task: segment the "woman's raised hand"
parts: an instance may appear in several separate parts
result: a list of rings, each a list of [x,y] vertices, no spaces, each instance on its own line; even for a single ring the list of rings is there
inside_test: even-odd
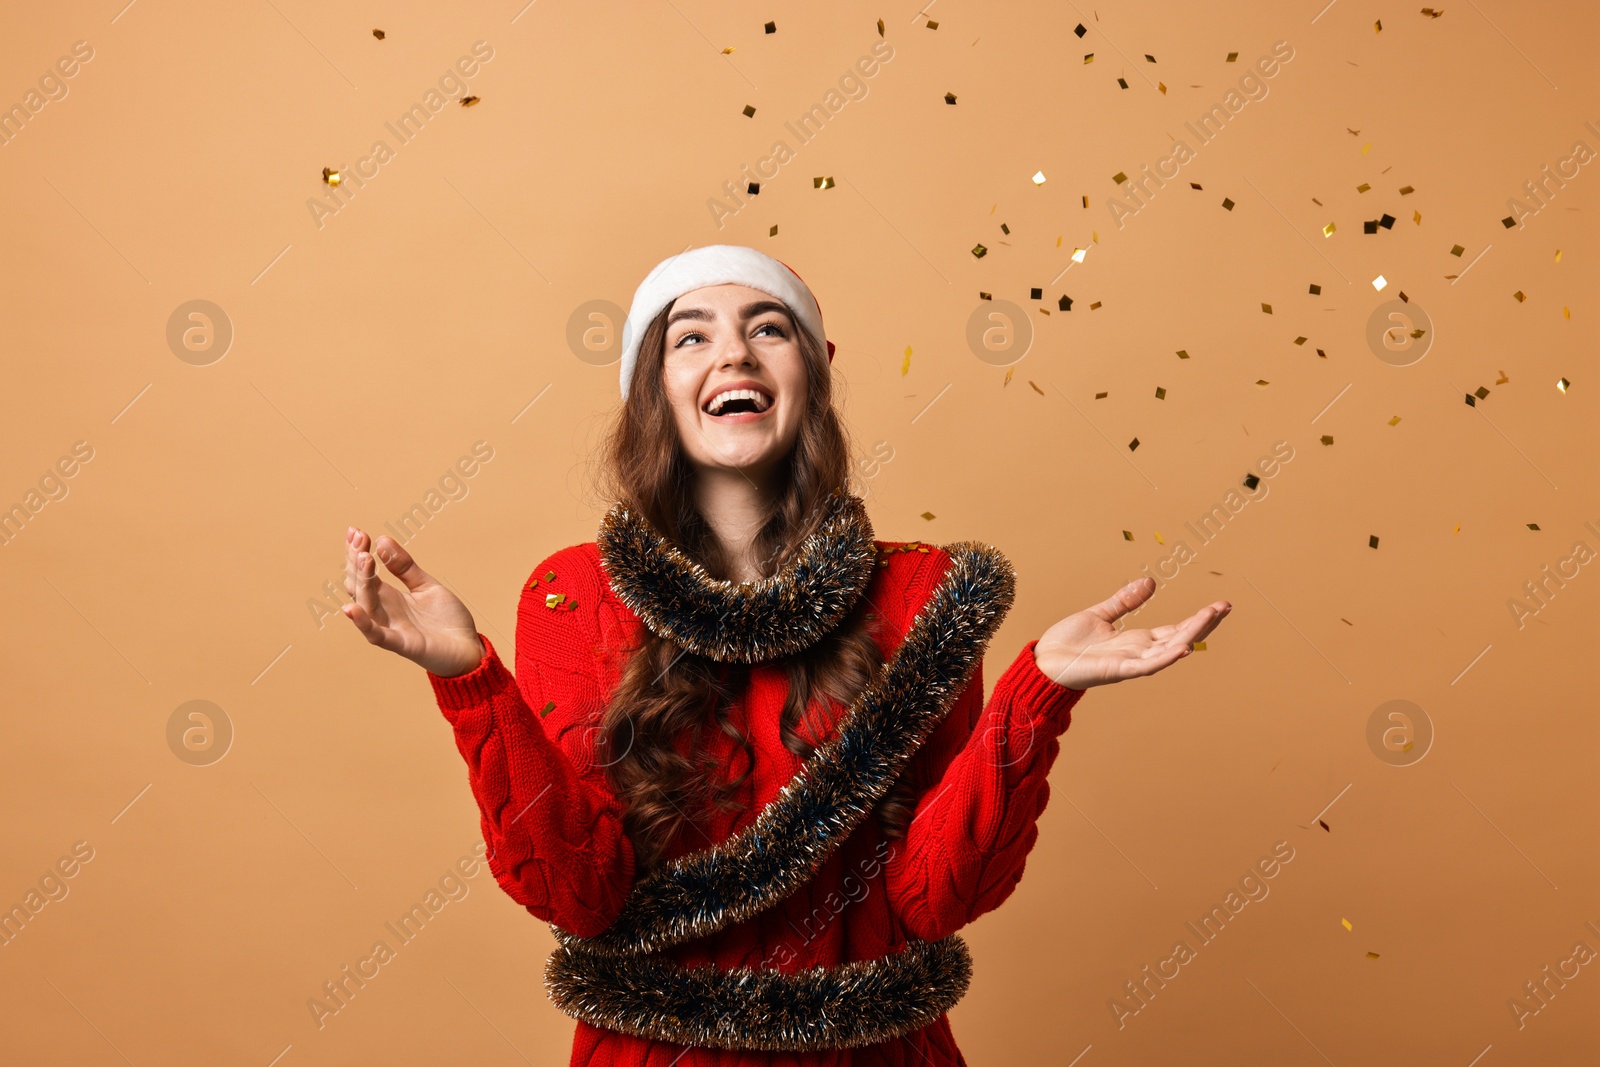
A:
[[[347,529],[345,589],[354,599],[341,609],[370,643],[403,656],[439,676],[447,677],[468,673],[480,664],[485,653],[471,614],[460,599],[417,565],[411,555],[392,538],[382,535],[374,546],[365,531],[352,526]],[[402,589],[385,583],[377,575],[373,551],[389,571],[405,585]]]
[[[1114,629],[1113,621],[1142,604],[1155,592],[1155,581],[1149,577],[1133,580],[1101,603],[1060,620],[1039,637],[1033,653],[1040,671],[1062,686],[1079,690],[1155,673],[1190,654],[1192,643],[1203,639],[1231,612],[1231,604],[1224,599],[1205,606],[1182,622],[1148,629]]]

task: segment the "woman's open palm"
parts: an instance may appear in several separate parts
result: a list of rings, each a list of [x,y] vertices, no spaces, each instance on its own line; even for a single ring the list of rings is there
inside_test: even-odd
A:
[[[410,553],[391,538],[382,535],[374,547],[365,531],[352,526],[347,531],[345,589],[354,600],[341,609],[369,642],[413,661],[443,678],[466,673],[480,664],[484,651],[471,614],[461,600],[418,566]],[[384,582],[377,576],[374,549],[390,573],[403,583],[403,589]]]
[[[1155,581],[1147,577],[1131,581],[1102,603],[1069,616],[1050,627],[1036,642],[1034,656],[1040,671],[1060,685],[1079,690],[1155,673],[1189,654],[1192,643],[1204,639],[1232,610],[1226,599],[1207,605],[1182,622],[1145,629],[1114,629],[1115,620],[1144,603],[1155,592]]]

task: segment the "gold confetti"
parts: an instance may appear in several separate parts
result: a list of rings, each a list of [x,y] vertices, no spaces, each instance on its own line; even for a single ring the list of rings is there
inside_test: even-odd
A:
[[[1191,358],[1186,350],[1177,350],[1176,352],[1177,356],[1181,359],[1187,359]]]
[[[339,171],[324,166],[322,173],[322,177],[325,183],[331,186],[335,186],[339,185],[342,179]]]
[[[1123,530],[1122,532],[1124,537],[1126,541],[1133,541],[1134,537],[1131,531]]]
[[[1533,523],[1529,523],[1525,525],[1531,530],[1538,532],[1540,532],[1540,528],[1537,524]]]
[[[372,31],[373,36],[379,40],[385,39],[386,35],[382,29],[374,28]]]
[[[912,346],[908,345],[905,349],[902,362],[901,373],[903,377],[908,373],[911,361],[912,353]]]
[[[835,184],[834,179],[830,176],[825,177],[814,177],[814,188],[821,189],[833,188]]]
[[[1293,342],[1296,345],[1304,345],[1308,338],[1304,336],[1300,336],[1295,338]]]
[[[1361,154],[1367,154],[1371,147],[1371,143],[1369,142],[1363,146],[1361,150]]]
[[[1231,52],[1227,54],[1226,62],[1231,63],[1236,62],[1239,53],[1235,52]]]
[[[1558,263],[1561,262],[1562,253],[1560,249],[1556,249],[1554,257],[1554,261]]]
[[[1164,399],[1166,395],[1166,391],[1164,387],[1160,387],[1158,386],[1155,391],[1156,398],[1160,399]]]
[[[469,95],[461,98],[459,102],[462,107],[470,107],[475,105],[482,99],[476,95]]]
[[[765,33],[772,34],[776,32],[776,26],[774,21],[768,21],[764,26]]]
[[[879,19],[876,23],[880,38],[884,37],[885,25],[883,20]]]
[[[1513,297],[1519,302],[1525,302],[1526,298],[1525,295],[1522,291],[1518,291],[1513,294]]]
[[[1162,535],[1159,531],[1154,531],[1154,537],[1158,544],[1164,545],[1165,541]]]
[[[1330,237],[1336,230],[1336,225],[1334,222],[1330,222],[1324,226],[1322,230],[1325,238]]]
[[[1097,301],[1090,304],[1090,310],[1094,310],[1100,308],[1103,302]]]
[[[721,54],[725,55],[730,54],[735,50],[735,46],[729,46],[721,50]]]
[[[1453,533],[1458,535],[1462,524],[1458,523],[1455,526]]]
[[[1570,320],[1571,316],[1569,307],[1564,305],[1563,308],[1563,314],[1565,319]]]
[[[1379,959],[1380,955],[1375,952],[1368,951],[1365,956],[1370,959]]]
[[[1372,284],[1375,290],[1381,291],[1388,284],[1386,279],[1381,274],[1373,280]]]
[[[1331,833],[1331,829],[1327,823],[1323,820],[1319,818],[1318,820],[1318,825],[1322,827],[1325,831]]]
[[[1033,184],[1040,185],[1045,183],[1047,179],[1046,178],[1042,171],[1037,171],[1032,177]],[[1060,239],[1058,236],[1058,247]]]
[[[936,517],[933,513],[924,511],[926,512],[921,513],[921,517],[926,520],[932,520]]]
[[[1008,368],[1003,381],[1003,388],[1008,385],[1014,373],[1015,367],[1016,366],[1008,367]]]
[[[1428,17],[1437,18],[1443,15],[1442,9],[1436,9],[1429,7],[1425,7],[1421,9],[1421,14]]]
[[[1564,394],[1566,393],[1570,386],[1569,380],[1564,377],[1558,380],[1556,387]]]
[[[926,26],[931,30],[937,30],[939,23],[931,19],[927,21]]]
[[[1191,645],[1192,651],[1201,652],[1206,650],[1207,646],[1206,642],[1202,640],[1194,642]]]
[[[1225,198],[1222,202],[1222,206],[1227,210],[1231,211],[1236,204],[1230,198]]]
[[[1310,283],[1309,290],[1310,295],[1321,295],[1321,286],[1317,283]]]
[[[1108,397],[1109,393],[1105,391],[1103,391],[1095,394],[1095,399],[1102,399]]]
[[[1505,375],[1503,369],[1498,372],[1501,376],[1496,380],[1496,384],[1504,384],[1509,382],[1509,377]]]
[[[1378,547],[1379,539],[1376,535],[1369,535],[1369,547],[1375,549]]]
[[[1334,442],[1334,438],[1330,435],[1322,435],[1320,439],[1321,443],[1325,446],[1331,446]]]
[[[747,117],[753,117],[757,110],[752,105],[746,105],[743,109],[742,113]]]
[[[1131,440],[1128,446],[1130,451],[1135,451],[1140,443],[1139,439],[1136,437]]]
[[[1273,313],[1271,305],[1268,303],[1263,302],[1259,305],[1264,313],[1269,314]]]
[[[1114,183],[1119,185],[1127,181],[1127,176],[1125,172],[1119,172],[1111,177]]]
[[[769,232],[769,237],[776,236],[779,231],[779,226],[775,224],[770,227]]]
[[[1382,25],[1381,20],[1377,20],[1374,24],[1375,33],[1381,33],[1382,29]]]
[[[971,252],[976,258],[982,258],[987,252],[987,248],[980,243],[974,246]]]
[[[1450,254],[1459,258],[1465,251],[1464,246],[1457,244],[1450,249]]]
[[[1341,918],[1341,923],[1347,931],[1353,931],[1353,926],[1348,919]]]
[[[1167,92],[1167,88],[1163,83],[1158,81],[1158,89],[1164,96]]]
[[[555,702],[552,700],[548,700],[539,713],[540,718],[544,717],[555,708]]]
[[[1040,396],[1045,395],[1043,390],[1035,383],[1030,379],[1028,383]]]
[[[544,576],[545,581],[551,581],[555,580],[556,574],[553,570],[549,570]]]
[[[545,606],[549,609],[554,610],[566,599],[565,594],[557,593],[546,594]]]
[[[1254,383],[1258,387],[1264,388],[1270,385],[1269,381],[1263,379],[1259,379]]]
[[[1084,55],[1083,59],[1083,63],[1086,65],[1092,63],[1094,58],[1094,53],[1089,53]]]
[[[1400,188],[1399,191],[1400,195],[1410,195],[1414,190],[1413,186],[1408,185]]]

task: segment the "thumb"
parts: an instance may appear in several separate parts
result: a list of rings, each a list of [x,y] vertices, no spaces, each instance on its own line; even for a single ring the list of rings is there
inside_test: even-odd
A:
[[[1142,576],[1126,584],[1106,600],[1089,609],[1109,624],[1128,612],[1138,608],[1153,595],[1155,588],[1154,580]]]
[[[408,590],[414,592],[434,581],[432,577],[417,565],[410,553],[391,537],[383,534],[374,543],[374,553],[378,559],[382,561],[389,572],[402,582]]]

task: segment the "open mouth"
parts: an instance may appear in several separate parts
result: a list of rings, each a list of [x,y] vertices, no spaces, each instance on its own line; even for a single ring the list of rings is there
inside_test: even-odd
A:
[[[724,390],[714,396],[704,405],[703,410],[712,417],[726,419],[734,419],[740,416],[751,418],[761,415],[770,410],[774,402],[773,398],[758,390],[748,389]]]

